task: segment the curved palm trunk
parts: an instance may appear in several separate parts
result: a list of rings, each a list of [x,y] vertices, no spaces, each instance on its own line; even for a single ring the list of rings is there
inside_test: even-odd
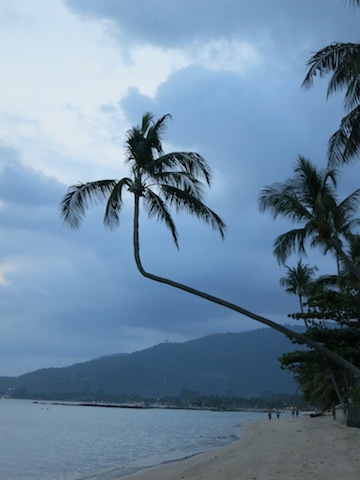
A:
[[[264,317],[260,316],[232,303],[201,291],[180,283],[161,277],[152,274],[145,271],[142,265],[140,257],[139,234],[139,195],[135,194],[133,237],[134,254],[136,265],[140,273],[145,277],[157,282],[162,283],[181,290],[201,298],[239,313],[258,322],[270,327],[282,333],[292,339],[296,340],[313,348],[323,355],[341,365],[360,379],[360,370],[355,366],[329,349],[309,338],[301,334],[291,330]]]

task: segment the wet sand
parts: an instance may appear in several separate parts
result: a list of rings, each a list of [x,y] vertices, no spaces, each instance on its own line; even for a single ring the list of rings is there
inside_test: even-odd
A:
[[[183,460],[147,469],[127,478],[135,480],[295,480],[360,480],[360,429],[347,427],[333,420],[331,416],[325,416],[312,418],[308,415],[301,415],[297,418],[284,418],[252,422],[242,427],[240,440],[212,451]]]

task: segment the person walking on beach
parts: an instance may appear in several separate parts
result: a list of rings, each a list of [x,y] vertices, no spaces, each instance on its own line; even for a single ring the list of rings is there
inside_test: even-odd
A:
[[[271,420],[272,416],[272,412],[269,410],[268,415],[269,420]]]

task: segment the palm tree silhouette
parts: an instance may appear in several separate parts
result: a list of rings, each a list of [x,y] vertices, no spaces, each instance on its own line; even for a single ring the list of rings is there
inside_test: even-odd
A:
[[[335,166],[347,163],[360,153],[360,44],[356,43],[349,43],[335,42],[318,51],[311,57],[307,63],[309,68],[302,85],[306,88],[312,87],[315,76],[324,77],[331,74],[327,92],[327,97],[341,90],[345,90],[344,108],[347,113],[340,123],[340,128],[331,136],[328,146],[328,158],[330,166]],[[349,4],[360,7],[360,0],[349,0]]]
[[[88,207],[101,201],[106,201],[104,220],[105,226],[112,228],[119,225],[119,216],[123,204],[122,195],[124,187],[134,196],[133,237],[134,258],[139,272],[145,277],[181,290],[242,314],[274,329],[313,348],[342,365],[360,378],[360,370],[349,362],[320,344],[305,336],[232,303],[175,281],[149,273],[143,267],[140,256],[139,225],[140,201],[142,200],[149,217],[154,217],[163,222],[170,229],[174,242],[178,247],[178,236],[174,222],[168,207],[172,205],[178,210],[184,209],[209,224],[223,236],[225,232],[225,224],[219,216],[202,202],[204,186],[211,184],[211,172],[205,160],[198,153],[175,152],[168,154],[163,153],[161,137],[170,115],[165,115],[155,122],[152,114],[148,112],[142,117],[142,124],[129,130],[127,134],[126,147],[126,162],[130,167],[132,177],[125,177],[120,180],[102,180],[74,185],[70,187],[60,203],[61,215],[65,223],[75,229],[79,228]]]
[[[303,264],[301,258],[294,267],[285,266],[287,270],[286,275],[280,279],[281,286],[285,287],[285,291],[290,294],[297,295],[299,299],[300,308],[301,314],[304,311],[303,306],[303,298],[306,296],[314,274],[318,269],[316,266],[310,268],[309,264]]]
[[[262,212],[270,210],[275,220],[279,215],[301,226],[278,236],[274,243],[274,255],[282,265],[292,252],[306,253],[305,244],[308,239],[311,247],[318,246],[323,248],[324,252],[331,251],[341,260],[356,277],[360,282],[360,270],[351,260],[343,248],[343,242],[349,239],[352,235],[352,229],[360,223],[360,219],[355,217],[360,203],[360,189],[358,189],[339,203],[335,190],[337,179],[337,172],[333,169],[318,170],[311,162],[300,155],[295,165],[293,177],[281,183],[275,183],[264,188],[259,194],[259,207]]]

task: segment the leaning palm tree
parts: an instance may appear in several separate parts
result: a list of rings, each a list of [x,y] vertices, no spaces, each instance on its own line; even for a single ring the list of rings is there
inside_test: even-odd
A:
[[[360,219],[354,217],[360,205],[360,188],[339,203],[335,191],[337,176],[336,170],[332,169],[319,170],[308,160],[300,156],[295,165],[293,177],[281,183],[275,183],[264,188],[261,192],[259,198],[259,206],[261,211],[270,210],[275,220],[279,215],[301,226],[278,236],[274,244],[274,255],[282,265],[292,252],[306,253],[305,245],[308,240],[311,246],[321,246],[325,252],[330,251],[340,258],[360,281],[360,270],[351,260],[344,250],[343,244],[350,236],[354,227],[360,224]]]
[[[313,348],[342,365],[360,377],[360,369],[315,341],[272,321],[227,301],[175,281],[149,273],[143,267],[140,256],[139,230],[140,202],[144,206],[149,216],[164,222],[171,232],[174,242],[178,247],[178,234],[169,207],[174,206],[177,211],[182,209],[193,214],[210,225],[224,236],[225,224],[217,214],[204,204],[203,199],[204,186],[211,184],[211,172],[204,158],[193,152],[176,152],[164,154],[161,142],[161,137],[170,115],[165,115],[155,122],[152,114],[146,113],[142,119],[142,124],[129,130],[127,134],[126,146],[126,164],[130,167],[131,177],[125,177],[120,180],[103,180],[77,184],[70,187],[61,202],[61,214],[64,222],[75,229],[79,228],[89,206],[100,201],[106,201],[104,223],[106,227],[113,228],[119,224],[119,217],[123,203],[122,196],[124,188],[133,195],[134,203],[133,226],[133,243],[135,262],[140,273],[145,277],[181,290],[242,314],[274,329]]]
[[[304,308],[303,300],[307,293],[314,274],[318,269],[316,266],[310,268],[309,264],[303,264],[301,258],[294,267],[285,266],[287,270],[286,275],[280,279],[280,285],[284,287],[286,292],[293,295],[297,295],[299,299],[300,310],[302,314],[304,312]]]

